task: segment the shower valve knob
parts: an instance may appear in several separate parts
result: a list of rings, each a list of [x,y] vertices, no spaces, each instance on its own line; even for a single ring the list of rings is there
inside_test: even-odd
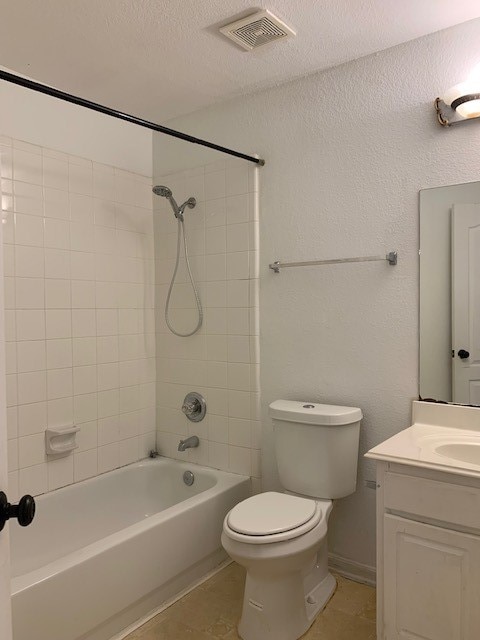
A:
[[[0,492],[0,531],[4,528],[6,521],[12,518],[17,518],[19,525],[24,527],[31,524],[35,515],[35,499],[30,495],[26,495],[22,497],[17,505],[13,505],[8,502],[6,494],[4,492]]]
[[[206,412],[206,404],[205,400],[202,395],[196,392],[190,392],[185,398],[182,405],[182,411],[188,419],[194,422],[198,422],[202,420],[205,416]]]
[[[193,414],[200,409],[200,403],[199,401],[195,399],[194,401],[190,402],[185,402],[182,407],[182,411],[185,415],[189,416]]]

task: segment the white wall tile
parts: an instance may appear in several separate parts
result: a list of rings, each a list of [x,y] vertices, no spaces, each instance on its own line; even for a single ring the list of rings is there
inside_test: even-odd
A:
[[[9,439],[7,443],[7,448],[8,470],[10,472],[18,470],[18,438]]]
[[[98,415],[97,404],[97,394],[94,393],[89,394],[74,396],[73,404],[74,408],[74,419],[77,424],[94,420],[96,420]]]
[[[244,252],[227,253],[227,279],[231,280],[248,279],[250,274],[249,269],[249,251],[242,251]]]
[[[255,208],[258,204],[252,193],[259,186],[249,180],[249,172],[243,162],[222,163],[198,168],[193,186],[207,199],[203,215],[196,220],[186,217],[192,246],[192,265],[199,287],[204,313],[204,323],[200,333],[187,341],[171,336],[162,317],[166,294],[176,254],[176,235],[174,225],[157,218],[155,227],[156,283],[157,413],[157,442],[167,455],[177,458],[176,444],[187,426],[179,409],[185,392],[191,385],[205,394],[209,410],[204,437],[205,445],[186,458],[239,473],[259,472],[259,456],[253,454],[253,447],[260,447],[258,433],[254,441],[251,417],[253,411],[252,390],[257,391],[258,367],[252,368],[252,362],[258,362],[258,350],[251,341],[251,332],[258,330],[258,303],[256,282],[250,278],[258,275],[257,254],[258,228],[248,221],[259,219]],[[178,328],[194,325],[195,313],[191,299],[191,288],[182,262],[171,301],[170,320]],[[180,197],[187,197],[186,176],[168,176],[168,183]],[[128,378],[128,368],[120,364],[120,384]]]
[[[55,188],[45,187],[44,192],[44,204],[45,216],[49,218],[53,218],[65,220],[69,220],[69,195],[67,191],[62,191]]]
[[[248,448],[233,446],[229,446],[229,469],[231,472],[249,476],[251,475],[251,450]]]
[[[31,340],[41,340],[45,339],[45,312],[42,310],[17,310],[15,315],[16,319],[16,338],[18,341]]]
[[[115,443],[104,446],[100,446],[98,449],[98,473],[104,473],[113,469],[119,466],[119,450],[118,443]]]
[[[70,309],[46,309],[46,335],[47,339],[53,339],[68,338],[72,336],[72,313]]]
[[[47,365],[47,369],[52,369],[67,368],[72,366],[72,343],[71,339],[54,339],[46,341]]]
[[[216,172],[209,173],[205,175],[205,198],[207,201],[225,197],[226,193],[226,180],[225,171],[214,171]]]
[[[20,495],[29,494],[36,495],[44,493],[48,490],[48,485],[47,464],[44,463],[24,468],[19,469],[19,485],[18,489]]]
[[[72,305],[71,290],[71,285],[70,280],[60,279],[47,279],[45,282],[45,307],[48,309],[70,309]]]
[[[229,448],[227,444],[211,441],[209,443],[209,465],[214,468],[222,470],[227,470],[229,467]]]
[[[19,436],[24,436],[36,434],[44,432],[47,426],[47,402],[38,402],[36,403],[21,405],[18,408],[18,432]]]
[[[229,225],[248,222],[250,217],[249,214],[249,195],[236,195],[227,198],[225,203],[226,211],[226,220]]]
[[[6,397],[7,407],[11,407],[17,405],[18,401],[18,383],[16,374],[6,375]]]
[[[61,398],[70,397],[73,395],[72,372],[71,367],[66,369],[55,369],[47,371],[47,396],[48,400],[60,399]]]
[[[234,225],[230,224],[227,227],[226,237],[227,245],[227,251],[229,252],[248,251],[250,247],[249,243],[250,235],[250,231],[248,223],[243,223]]]
[[[5,345],[6,372],[6,374],[12,374],[17,373],[17,352],[16,347],[17,345],[13,342],[6,342]]]
[[[38,216],[33,216],[17,213],[15,216],[15,242],[20,245],[43,247],[44,243],[44,219]]]
[[[119,371],[118,362],[106,364],[101,364],[97,365],[97,370],[98,390],[103,391],[116,388],[119,386]]]
[[[95,257],[94,253],[86,252],[75,252],[70,253],[71,271],[71,278],[74,280],[95,280]]]
[[[235,162],[232,164],[227,164],[226,171],[226,196],[232,196],[240,194],[247,194],[249,190],[249,182],[248,178],[249,168],[246,162]]]
[[[25,436],[18,438],[19,450],[19,463],[20,469],[42,463],[46,461],[44,432],[32,435]]]
[[[76,438],[78,447],[76,452],[80,452],[85,451],[96,448],[98,444],[98,422],[96,420],[84,423],[78,425],[81,429],[77,433],[77,438]]]
[[[43,160],[43,185],[46,187],[54,187],[52,188],[68,191],[68,163],[64,160],[49,157],[44,155]]]
[[[44,272],[45,278],[64,279],[70,277],[70,253],[64,250],[52,249],[46,248],[44,254],[44,261],[45,265]]]
[[[117,362],[119,358],[118,336],[106,336],[102,337],[98,337],[96,340],[97,356],[97,360],[98,364],[105,363]]]
[[[36,372],[22,373],[18,375],[18,404],[24,404],[38,402],[46,400],[46,371],[38,371]]]
[[[94,205],[92,196],[78,194],[74,193],[70,193],[69,201],[70,205],[70,219],[75,222],[79,222],[85,224],[94,224]]]
[[[96,365],[88,365],[86,366],[73,367],[73,381],[74,395],[88,394],[93,393],[97,390],[97,380]]]
[[[70,224],[70,244],[72,251],[89,252],[93,252],[95,248],[94,243],[94,225],[83,222],[78,222],[72,221]]]
[[[72,333],[73,337],[87,337],[96,336],[96,316],[95,309],[74,309],[72,312]]]
[[[17,347],[17,369],[19,373],[46,370],[46,343],[42,340],[37,341],[30,341],[18,342]]]
[[[15,294],[16,308],[20,310],[23,309],[43,309],[45,306],[45,300],[44,281],[36,278],[15,278]]]
[[[71,285],[71,305],[73,309],[80,308],[91,309],[95,308],[96,302],[96,295],[95,284],[93,281],[83,280],[72,280]]]
[[[69,162],[69,190],[74,193],[89,195],[92,195],[93,191],[93,172],[91,162],[86,165],[80,165]]]
[[[97,448],[91,450],[77,453],[74,454],[74,481],[78,482],[94,476],[98,474],[97,452]]]
[[[32,278],[44,278],[44,252],[43,248],[22,246],[16,246],[15,253],[15,273],[17,277]]]
[[[17,488],[37,494],[63,486],[137,459],[155,446],[155,349],[153,313],[154,255],[151,184],[149,179],[76,157],[17,141],[0,138],[0,164],[4,205],[3,219],[4,263],[6,302],[7,408],[13,480]],[[47,459],[44,452],[44,431],[47,426],[65,426],[75,422],[81,426],[76,453],[61,459]],[[118,420],[119,410],[130,412],[122,415],[121,446],[115,441],[98,450],[97,417]],[[203,278],[204,212],[199,204],[195,221],[194,252],[200,255],[191,265]],[[202,171],[189,186],[203,192],[203,175]],[[119,373],[119,357],[124,358],[121,381]],[[120,382],[130,385],[120,391]]]
[[[74,478],[74,459],[72,455],[66,457],[62,457],[57,459],[52,459],[48,461],[48,490],[51,491],[61,487],[72,483]]]
[[[47,419],[49,427],[63,427],[72,425],[74,422],[74,415],[73,398],[71,397],[56,399],[47,401]]]
[[[42,170],[42,158],[40,155],[34,154],[24,151],[18,149],[14,149],[13,157],[14,167],[13,176],[15,180],[41,185],[43,181]]]

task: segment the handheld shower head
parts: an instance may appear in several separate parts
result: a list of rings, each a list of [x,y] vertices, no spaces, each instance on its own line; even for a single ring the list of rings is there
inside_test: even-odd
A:
[[[166,186],[162,185],[157,185],[152,188],[153,193],[159,196],[164,197],[168,199],[172,207],[174,214],[177,219],[183,220],[183,214],[186,207],[193,208],[196,206],[196,199],[192,196],[179,207],[176,201],[173,196],[171,189]]]
[[[172,190],[167,187],[162,185],[158,185],[153,187],[152,191],[157,195],[162,197],[171,198],[172,196]]]

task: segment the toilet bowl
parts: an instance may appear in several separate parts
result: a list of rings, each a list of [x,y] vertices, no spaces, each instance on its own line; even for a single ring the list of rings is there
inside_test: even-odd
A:
[[[335,580],[328,571],[326,538],[328,517],[332,507],[331,500],[315,500],[273,492],[267,492],[249,498],[232,509],[223,521],[222,544],[230,557],[246,568],[247,572],[242,615],[238,631],[243,640],[289,640],[299,637],[309,628],[316,616],[323,608],[335,590]]]
[[[360,408],[337,406],[286,400],[277,400],[270,405],[269,412],[273,422],[276,461],[280,480],[285,493],[268,492],[251,497],[237,505],[227,515],[223,524],[222,543],[229,556],[247,569],[242,614],[238,630],[242,640],[296,640],[305,633],[334,592],[337,583],[328,571],[327,526],[333,499],[341,498],[355,492],[356,484],[359,431],[362,414]]]

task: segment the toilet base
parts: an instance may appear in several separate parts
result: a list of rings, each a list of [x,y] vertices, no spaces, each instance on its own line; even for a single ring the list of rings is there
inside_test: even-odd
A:
[[[313,623],[316,617],[324,608],[336,589],[336,580],[329,572],[311,591],[305,592],[305,586],[312,582],[311,575],[303,576],[300,572],[279,580],[278,576],[271,581],[248,573],[246,580],[242,615],[238,628],[239,635],[244,640],[296,640],[306,632]],[[316,574],[317,566],[310,572]]]

